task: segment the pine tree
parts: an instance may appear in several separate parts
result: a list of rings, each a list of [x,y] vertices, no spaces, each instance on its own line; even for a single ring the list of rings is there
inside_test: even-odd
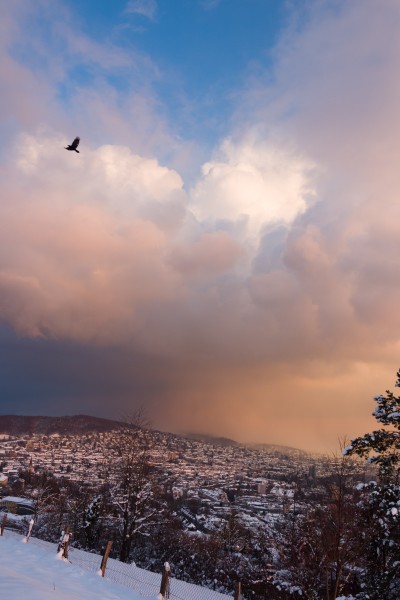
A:
[[[361,517],[360,527],[365,551],[362,578],[362,591],[357,597],[364,600],[397,600],[400,596],[400,488],[399,484],[400,464],[400,398],[387,389],[386,394],[375,397],[377,406],[373,414],[378,422],[384,424],[383,428],[353,439],[350,445],[344,450],[344,454],[349,455],[355,454],[365,458],[378,469],[378,481],[364,485],[365,502]],[[400,369],[397,373],[396,387],[400,387]]]
[[[368,457],[370,463],[378,465],[380,481],[398,481],[400,465],[400,397],[394,395],[391,391],[387,390],[385,395],[379,395],[374,398],[377,406],[373,414],[378,422],[387,427],[379,429],[358,438],[353,439],[350,446],[345,449],[343,453],[350,454],[356,454],[363,457]],[[400,369],[397,373],[396,387],[400,387]]]

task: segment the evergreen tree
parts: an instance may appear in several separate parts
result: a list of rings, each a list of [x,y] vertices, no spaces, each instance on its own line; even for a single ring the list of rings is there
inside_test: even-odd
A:
[[[364,549],[364,562],[361,580],[362,590],[357,597],[363,600],[397,600],[400,596],[400,491],[399,481],[400,465],[400,397],[396,396],[389,390],[386,394],[375,397],[377,405],[373,414],[378,422],[384,424],[383,428],[354,439],[344,451],[346,455],[354,454],[367,458],[370,463],[376,465],[378,470],[378,481],[366,484],[363,489],[366,498],[361,517],[360,527]],[[400,369],[397,373],[396,387],[400,387]]]

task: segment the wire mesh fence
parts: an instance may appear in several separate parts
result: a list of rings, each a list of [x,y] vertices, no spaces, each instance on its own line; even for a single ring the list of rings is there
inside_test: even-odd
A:
[[[160,590],[161,574],[151,572],[140,568],[133,564],[127,564],[112,558],[108,558],[105,574],[106,579],[134,590],[144,598],[156,598]],[[232,600],[234,594],[228,595],[206,588],[179,580],[171,577],[169,581],[169,600]],[[70,562],[88,572],[99,573],[102,556],[69,546],[68,557]],[[30,536],[29,544],[40,547],[51,553],[56,553],[58,545]],[[22,539],[24,536],[7,529],[4,534]]]

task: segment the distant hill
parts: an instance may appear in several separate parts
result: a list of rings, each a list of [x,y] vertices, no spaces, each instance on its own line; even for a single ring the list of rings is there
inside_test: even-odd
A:
[[[32,433],[49,435],[55,433],[64,434],[78,434],[92,431],[101,432],[109,431],[124,426],[124,423],[107,419],[85,415],[65,416],[59,417],[37,416],[0,415],[0,433],[12,435],[20,435]]]
[[[15,436],[33,433],[47,435],[56,434],[65,435],[82,434],[90,432],[106,432],[127,426],[124,422],[85,415],[63,416],[54,417],[43,416],[0,415],[0,434],[6,434]],[[229,438],[214,436],[203,433],[169,434],[175,437],[181,437],[215,446],[234,447],[245,446],[249,448],[254,448],[270,453],[277,452],[288,455],[306,455],[304,451],[294,448],[271,444],[243,444]]]
[[[260,443],[255,444],[246,444],[247,447],[251,447],[255,448],[259,450],[263,450],[268,453],[277,452],[281,454],[294,455],[305,455],[309,454],[308,452],[300,449],[288,446],[274,444]]]
[[[270,453],[278,453],[291,456],[296,455],[305,455],[308,453],[297,448],[274,444],[260,443],[255,443],[251,444],[247,443],[241,443],[229,438],[214,436],[202,433],[187,433],[182,435],[184,437],[193,440],[202,442],[206,444],[222,446],[232,446],[237,447],[244,446],[248,448],[253,448]]]
[[[213,436],[208,434],[192,433],[187,433],[182,436],[195,441],[202,442],[206,444],[222,446],[240,446],[241,444],[233,439],[222,437]]]

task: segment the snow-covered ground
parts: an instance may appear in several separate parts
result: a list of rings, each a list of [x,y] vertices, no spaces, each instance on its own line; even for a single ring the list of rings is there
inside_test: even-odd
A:
[[[109,558],[105,579],[98,575],[100,556],[71,548],[70,555],[71,563],[58,559],[55,549],[55,545],[33,538],[26,544],[23,537],[6,530],[0,540],[0,597],[9,600],[56,600],[156,600],[162,576]],[[232,597],[171,578],[171,600],[228,600]]]
[[[93,573],[89,573],[78,567],[58,559],[55,553],[51,554],[45,549],[32,544],[24,544],[22,537],[12,537],[6,533],[0,539],[0,597],[10,600],[51,600],[118,600],[143,600],[143,597],[136,594],[132,590],[106,580]]]

